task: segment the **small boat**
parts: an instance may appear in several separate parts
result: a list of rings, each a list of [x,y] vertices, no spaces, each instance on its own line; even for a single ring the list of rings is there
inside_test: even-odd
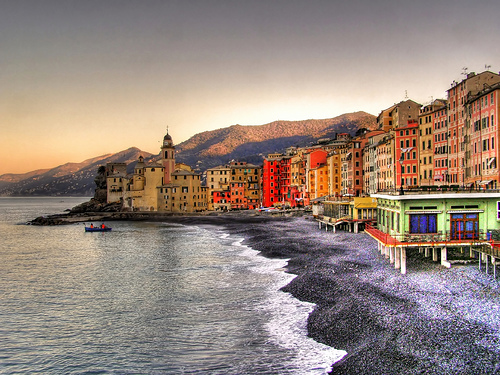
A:
[[[112,228],[111,227],[103,226],[100,226],[96,227],[85,227],[85,232],[107,232],[112,230]]]

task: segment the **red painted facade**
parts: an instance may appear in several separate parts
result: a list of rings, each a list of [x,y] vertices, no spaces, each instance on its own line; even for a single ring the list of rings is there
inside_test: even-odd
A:
[[[396,168],[396,177],[395,186],[399,189],[403,183],[403,187],[418,186],[419,184],[419,172],[418,168],[419,164],[418,140],[418,131],[419,129],[417,121],[411,121],[405,126],[395,129],[395,162],[399,164]]]

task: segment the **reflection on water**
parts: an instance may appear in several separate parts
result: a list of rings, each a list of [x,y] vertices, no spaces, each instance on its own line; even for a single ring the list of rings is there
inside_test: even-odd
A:
[[[22,200],[0,199],[0,228],[3,236],[0,246],[0,372],[41,374],[54,373],[140,373],[289,374],[322,373],[342,353],[316,343],[305,336],[305,319],[312,306],[297,301],[278,289],[292,277],[275,269],[285,266],[283,261],[265,259],[216,228],[203,228],[157,223],[114,222],[112,233],[85,233],[82,224],[51,227],[14,225],[45,213],[59,212],[80,202],[40,199]]]

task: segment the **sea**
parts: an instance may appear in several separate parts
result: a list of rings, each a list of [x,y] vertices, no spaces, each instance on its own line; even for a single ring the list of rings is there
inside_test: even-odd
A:
[[[243,244],[244,239],[230,235],[223,227],[180,225],[170,223],[121,221],[105,223],[113,228],[109,233],[85,233],[83,223],[59,226],[32,226],[25,223],[38,216],[59,213],[89,199],[87,198],[0,198],[0,374],[325,374],[345,353],[307,338],[306,320],[314,305],[298,300],[279,290],[295,277],[285,272],[286,260],[269,259]]]

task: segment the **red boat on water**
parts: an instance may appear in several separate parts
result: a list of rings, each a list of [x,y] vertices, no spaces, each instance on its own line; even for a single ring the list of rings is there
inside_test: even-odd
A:
[[[90,228],[86,226],[85,228],[85,232],[107,232],[112,230],[112,228],[110,227],[108,227],[103,224],[99,226],[95,227],[91,224]]]

